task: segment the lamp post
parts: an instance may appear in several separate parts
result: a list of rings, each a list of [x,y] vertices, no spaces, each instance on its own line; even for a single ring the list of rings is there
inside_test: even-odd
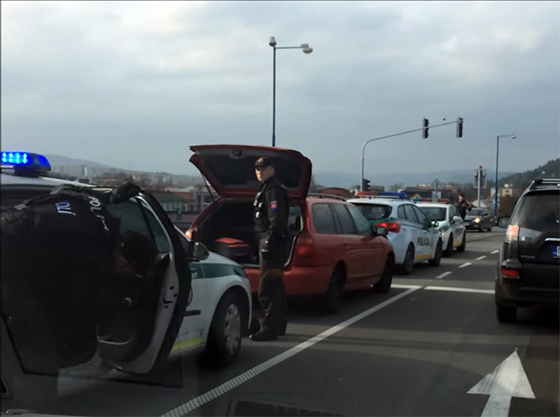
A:
[[[495,186],[494,207],[494,215],[497,219],[498,213],[498,175],[499,153],[499,139],[502,137],[510,137],[511,139],[515,139],[517,135],[513,134],[505,134],[503,135],[498,135],[497,138],[496,164],[495,181]]]
[[[269,41],[269,45],[273,48],[273,92],[272,121],[272,147],[276,147],[276,136],[275,132],[276,124],[276,53],[277,49],[302,49],[303,53],[307,54],[311,54],[313,52],[313,48],[309,47],[309,44],[302,44],[299,46],[278,46],[274,36],[272,36]]]

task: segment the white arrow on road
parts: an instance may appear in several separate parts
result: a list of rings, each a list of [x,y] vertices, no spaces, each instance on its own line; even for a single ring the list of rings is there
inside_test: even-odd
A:
[[[482,414],[482,417],[508,417],[512,397],[536,399],[533,391],[516,350],[495,368],[493,372],[489,374],[467,392],[470,394],[490,395]]]

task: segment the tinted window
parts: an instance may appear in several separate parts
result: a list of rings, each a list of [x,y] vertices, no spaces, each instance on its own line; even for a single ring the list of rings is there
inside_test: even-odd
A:
[[[450,206],[450,218],[451,220],[454,216],[458,216],[458,214],[455,207],[454,206]]]
[[[541,231],[558,231],[560,218],[560,207],[559,192],[553,192],[547,193],[543,192],[528,194],[520,200],[518,209],[515,210],[511,223],[529,229]]]
[[[353,234],[357,233],[356,227],[346,207],[346,205],[342,204],[333,204],[332,207],[336,214],[340,224],[341,228],[341,234]]]
[[[136,200],[132,199],[124,203],[109,206],[108,209],[111,214],[119,218],[121,222],[120,233],[121,235],[129,231],[133,231],[141,234],[155,241],[158,253],[165,253],[170,252],[170,246],[166,232],[158,222],[153,213],[143,204],[140,206]]]
[[[431,222],[427,216],[423,213],[421,209],[416,206],[411,206],[417,216],[418,219],[420,223],[426,226],[432,225],[431,224]]]
[[[327,203],[320,203],[312,205],[314,227],[318,233],[335,234],[336,230],[334,221],[332,213]]]
[[[407,219],[405,211],[405,206],[402,205],[398,207],[398,209],[397,214],[400,219]]]
[[[407,204],[407,205],[404,206],[404,209],[406,214],[406,218],[410,221],[416,223],[421,223],[421,220],[419,220],[414,211],[412,205]]]
[[[441,221],[446,220],[446,214],[447,210],[446,208],[430,207],[421,207],[421,209],[431,221]]]
[[[388,218],[391,214],[392,210],[392,206],[377,204],[373,204],[353,203],[354,206],[358,208],[366,219],[370,221],[375,221],[382,220]]]
[[[352,205],[348,205],[347,207],[352,217],[357,228],[358,234],[368,236],[372,234],[372,230],[371,225],[358,208]]]

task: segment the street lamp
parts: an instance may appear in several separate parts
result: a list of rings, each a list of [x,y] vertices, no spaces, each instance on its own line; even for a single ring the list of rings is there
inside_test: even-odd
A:
[[[278,47],[274,36],[272,36],[269,41],[269,45],[273,48],[273,97],[272,120],[272,147],[276,147],[276,138],[275,134],[276,120],[276,49],[302,49],[303,53],[307,54],[311,54],[314,50],[306,43],[304,43],[299,46],[284,46]]]
[[[513,134],[505,134],[503,135],[498,135],[497,138],[496,164],[495,181],[495,186],[494,207],[494,215],[497,219],[498,213],[498,174],[499,152],[499,139],[502,137],[510,137],[511,139],[515,139],[517,135]]]

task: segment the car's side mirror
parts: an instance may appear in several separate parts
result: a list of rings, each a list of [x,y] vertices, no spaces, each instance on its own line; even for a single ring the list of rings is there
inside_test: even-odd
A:
[[[462,220],[463,219],[459,216],[453,216],[453,219],[452,217],[453,222],[461,222]]]
[[[195,261],[201,261],[206,260],[209,256],[209,251],[205,245],[200,242],[194,241],[190,241],[188,245],[187,259]]]
[[[497,223],[498,227],[503,228],[503,229],[507,228],[510,222],[510,216],[503,216],[498,218]]]
[[[376,226],[372,225],[372,230],[374,235],[381,236],[387,236],[388,234],[388,230],[386,227],[380,226]]]

